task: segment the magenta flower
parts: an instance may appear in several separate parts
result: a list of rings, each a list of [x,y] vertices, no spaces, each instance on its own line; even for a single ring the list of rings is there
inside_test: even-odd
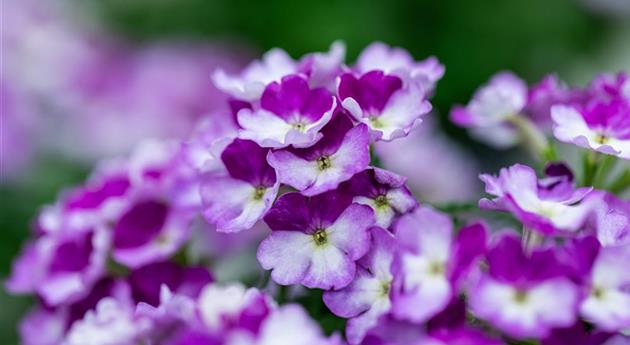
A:
[[[498,177],[483,174],[479,176],[486,186],[486,192],[496,197],[495,199],[481,199],[478,205],[482,208],[508,211],[520,220],[525,226],[547,234],[559,231],[576,231],[583,225],[593,208],[599,201],[595,194],[588,196],[593,188],[574,188],[572,173],[563,165],[551,165],[546,170],[548,177],[543,179],[538,179],[534,170],[527,166],[517,164],[507,168],[502,168]]]
[[[505,234],[488,252],[487,257],[489,272],[482,275],[469,294],[470,307],[475,315],[490,322],[494,326],[512,337],[521,338],[534,337],[539,338],[547,336],[553,328],[569,327],[575,323],[580,295],[579,289],[568,277],[569,273],[552,249],[536,250],[529,256],[523,252],[519,237]]]
[[[264,216],[271,206],[277,195],[280,182],[276,176],[276,172],[267,162],[268,149],[263,149],[250,140],[236,139],[230,143],[220,155],[226,170],[208,174],[202,183],[201,190],[204,209],[203,213],[208,222],[216,225],[219,232],[236,232],[248,229]]]
[[[431,111],[431,105],[426,99],[425,91],[413,83],[404,83],[402,79],[397,76],[378,70],[364,73],[358,78],[349,73],[341,75],[337,92],[343,106],[356,120],[367,125],[370,129],[372,141],[381,140],[388,141],[408,135],[411,130],[422,121],[421,117]]]
[[[297,75],[290,75],[283,78],[281,82],[273,82],[266,87],[261,99],[260,109],[252,110],[245,108],[238,112],[238,122],[242,129],[239,133],[239,138],[252,140],[264,147],[282,148],[291,145],[295,147],[308,147],[318,141],[322,136],[319,132],[331,118],[335,105],[335,100],[331,93],[323,88],[309,88],[307,80]]]
[[[368,251],[370,242],[368,230],[374,223],[373,211],[365,205],[352,204],[351,196],[335,191],[332,191],[308,198],[296,193],[288,193],[280,197],[265,217],[265,221],[273,232],[261,243],[258,249],[257,258],[264,269],[272,270],[271,276],[276,283],[285,285],[298,283],[310,288],[339,289],[348,285],[354,279],[357,261]]]
[[[500,72],[493,76],[487,84],[478,89],[467,106],[455,106],[451,112],[451,120],[459,126],[469,128],[473,136],[495,147],[502,148],[513,146],[518,140],[518,130],[509,123],[510,118],[517,116],[523,111],[527,101],[527,85],[515,75],[509,72]]]
[[[414,322],[424,322],[444,309],[457,293],[460,286],[464,281],[477,257],[483,254],[485,249],[486,229],[482,224],[474,224],[464,228],[453,239],[453,225],[451,219],[446,215],[427,207],[422,207],[409,214],[402,216],[394,227],[399,247],[396,264],[394,285],[392,293],[393,299],[393,313],[396,317]]]
[[[435,88],[436,84],[443,76],[446,68],[433,56],[421,61],[416,61],[409,52],[402,48],[396,47],[392,47],[380,42],[376,42],[371,44],[362,51],[357,60],[356,69],[361,73],[366,73],[375,70],[382,70],[384,73],[397,75],[404,80],[409,79],[419,84],[425,92],[432,93]]]
[[[360,344],[369,330],[376,326],[380,317],[389,312],[391,305],[390,292],[393,279],[391,268],[396,247],[396,243],[391,233],[381,228],[375,227],[372,231],[372,243],[371,250],[357,262],[358,267],[355,279],[343,289],[325,292],[323,298],[326,305],[334,314],[349,319],[346,326],[346,336],[350,344]]]
[[[351,122],[345,114],[339,113],[322,131],[323,137],[320,141],[311,147],[303,149],[290,149],[270,152],[268,159],[269,163],[277,171],[280,182],[295,188],[305,195],[310,196],[334,189],[341,183],[367,168],[370,159],[369,154],[369,142],[367,126],[363,125],[353,127]]]
[[[591,277],[587,279],[588,293],[586,299],[581,303],[580,312],[584,319],[596,325],[604,331],[615,332],[630,326],[630,292],[628,288],[630,284],[630,273],[626,264],[630,258],[630,244],[616,247],[605,247],[601,248],[592,268]]]
[[[553,107],[551,111],[554,124],[554,135],[558,140],[603,153],[618,156],[625,159],[630,159],[630,101],[617,98],[607,102],[596,101],[581,107],[575,107],[558,105]]]
[[[350,190],[355,196],[353,201],[357,203],[366,205],[371,207],[375,213],[376,225],[386,229],[390,226],[396,217],[412,211],[418,204],[416,200],[408,189],[405,184],[406,178],[389,171],[377,168],[372,168],[355,175],[348,183]]]

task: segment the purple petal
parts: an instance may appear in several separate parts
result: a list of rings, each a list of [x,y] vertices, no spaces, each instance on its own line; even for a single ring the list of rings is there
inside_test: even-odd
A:
[[[264,149],[260,147],[252,141],[247,140],[235,139],[232,143],[227,146],[221,155],[221,158],[231,177],[245,181],[254,186],[259,186],[270,187],[274,185],[276,181],[276,175],[274,170],[267,162],[268,149]]]

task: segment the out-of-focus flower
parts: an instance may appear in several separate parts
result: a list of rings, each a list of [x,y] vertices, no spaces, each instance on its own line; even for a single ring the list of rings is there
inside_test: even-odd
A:
[[[430,94],[434,91],[436,84],[443,76],[446,68],[433,56],[421,61],[416,61],[407,51],[402,48],[396,47],[391,47],[381,42],[376,42],[371,44],[362,51],[357,60],[355,68],[361,73],[365,73],[375,70],[382,70],[384,73],[397,75],[404,79],[410,79],[414,82],[418,83],[426,93]]]
[[[353,116],[355,120],[366,124],[370,129],[372,141],[382,140],[388,141],[408,135],[410,131],[422,121],[422,116],[430,112],[432,106],[426,99],[426,93],[415,83],[406,82],[397,76],[377,70],[364,73],[358,77],[350,73],[341,75],[338,90],[338,96],[343,107]]]
[[[295,188],[304,195],[311,196],[336,188],[340,183],[350,179],[353,175],[366,169],[369,163],[369,144],[368,131],[365,125],[354,126],[345,114],[339,113],[322,131],[323,137],[313,146],[303,149],[294,149],[275,151],[270,153],[268,160],[277,172],[281,182]]]
[[[604,331],[613,332],[621,330],[630,326],[630,293],[627,288],[630,284],[630,271],[628,271],[626,263],[630,260],[630,244],[616,247],[607,247],[601,248],[593,266],[590,277],[587,281],[588,291],[586,299],[582,302],[580,310],[582,315],[587,321],[591,322]]]
[[[568,277],[568,273],[552,249],[536,250],[528,256],[524,253],[519,239],[515,236],[505,234],[487,253],[489,272],[483,275],[470,291],[470,306],[474,315],[488,321],[494,326],[513,337],[520,338],[534,337],[539,338],[547,336],[553,328],[570,327],[576,320],[580,296],[579,288]]]
[[[272,270],[271,277],[279,284],[301,284],[310,288],[337,289],[345,287],[355,278],[356,262],[369,250],[370,240],[368,229],[374,224],[374,216],[372,211],[367,205],[352,204],[352,196],[338,191],[331,191],[308,198],[296,193],[288,193],[279,198],[265,217],[265,222],[274,231],[259,245],[257,257],[263,268]]]
[[[392,312],[396,317],[415,322],[424,322],[444,309],[463,283],[477,257],[483,254],[485,249],[486,231],[482,224],[473,224],[462,229],[454,239],[452,220],[446,215],[427,207],[422,207],[409,214],[401,217],[394,227],[399,249],[397,256],[394,285],[392,290],[393,304]]]
[[[471,200],[477,193],[478,176],[479,169],[472,157],[467,156],[464,152],[439,131],[434,121],[425,121],[406,137],[390,142],[378,142],[374,144],[374,152],[384,168],[395,172],[407,177],[407,184],[421,200],[433,203],[462,202]]]
[[[609,246],[630,245],[630,201],[626,200],[622,200],[610,193],[604,193],[602,200],[595,208],[595,212],[593,228],[601,245],[605,247]]]
[[[297,75],[290,75],[282,78],[281,83],[273,82],[266,87],[261,99],[261,109],[255,110],[243,109],[238,112],[238,122],[242,129],[239,133],[240,138],[253,140],[261,146],[279,148],[291,145],[295,147],[309,147],[321,138],[320,130],[331,119],[335,104],[335,100],[331,93],[323,88],[310,89],[306,80]]]
[[[572,172],[562,165],[550,165],[546,171],[548,178],[538,179],[534,170],[527,166],[517,164],[507,168],[503,168],[497,177],[484,174],[479,176],[486,185],[486,192],[496,197],[494,200],[484,199],[479,201],[480,208],[508,211],[520,220],[526,226],[543,233],[550,234],[559,231],[576,231],[583,225],[594,206],[600,199],[596,194],[590,195],[592,188],[574,188]]]
[[[394,278],[391,270],[396,248],[395,240],[392,234],[382,228],[374,227],[372,231],[372,244],[370,252],[357,262],[358,267],[356,276],[350,285],[339,290],[325,292],[323,296],[324,302],[331,311],[337,315],[349,319],[346,328],[346,335],[350,344],[360,344],[368,331],[376,325],[380,317],[389,312],[391,307],[390,290]]]
[[[518,131],[510,121],[514,117],[518,116],[526,105],[527,99],[527,85],[515,75],[509,72],[502,72],[493,76],[487,84],[483,86],[474,94],[473,98],[466,107],[460,106],[454,107],[451,113],[451,120],[460,126],[470,128],[472,135],[487,143],[500,148],[510,147],[518,142],[519,136]]]
[[[234,139],[221,154],[221,160],[225,166],[225,170],[211,173],[204,177],[201,190],[204,208],[204,216],[209,222],[216,225],[219,232],[236,232],[252,228],[257,221],[261,219],[270,208],[277,195],[280,182],[274,170],[267,162],[268,149],[261,148],[252,141],[239,139]]]
[[[386,229],[391,225],[395,217],[409,212],[419,204],[405,185],[406,178],[383,169],[376,168],[372,168],[355,175],[348,183],[349,188],[355,196],[353,201],[360,204],[364,204],[369,206],[374,210],[376,221],[376,225]]]

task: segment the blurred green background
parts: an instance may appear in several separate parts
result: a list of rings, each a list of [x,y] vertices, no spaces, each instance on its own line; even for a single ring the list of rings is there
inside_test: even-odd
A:
[[[212,41],[237,42],[259,53],[273,47],[282,47],[295,57],[308,52],[326,50],[332,41],[340,39],[347,43],[348,61],[352,61],[365,46],[376,40],[406,48],[418,59],[434,54],[446,67],[446,74],[439,84],[433,102],[440,116],[440,124],[449,135],[462,143],[488,167],[508,158],[509,152],[498,153],[469,140],[464,131],[449,124],[446,117],[451,104],[466,102],[474,90],[498,70],[511,69],[531,83],[553,71],[570,83],[584,83],[597,71],[614,71],[628,67],[630,59],[630,18],[620,10],[609,8],[611,0],[484,0],[480,1],[460,0],[438,1],[433,0],[345,1],[322,0],[305,2],[288,0],[247,1],[240,0],[102,0],[75,2],[102,19],[112,33],[138,43],[167,38],[192,38]],[[7,277],[12,259],[28,234],[29,221],[43,203],[51,202],[61,188],[80,182],[87,174],[90,168],[56,157],[42,157],[31,170],[25,172],[21,182],[0,185],[1,204],[0,211],[0,277]],[[3,291],[0,297],[0,344],[16,344],[15,327],[17,320],[28,304],[28,299],[9,297]]]

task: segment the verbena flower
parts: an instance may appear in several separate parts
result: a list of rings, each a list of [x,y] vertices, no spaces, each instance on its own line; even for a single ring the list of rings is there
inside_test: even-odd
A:
[[[550,165],[546,171],[548,178],[538,179],[534,170],[527,166],[517,164],[507,168],[502,168],[498,176],[480,175],[481,180],[485,183],[487,193],[495,197],[494,199],[481,199],[479,203],[480,208],[508,211],[529,228],[548,234],[555,233],[559,231],[576,231],[583,225],[599,198],[595,195],[589,196],[593,188],[588,187],[582,188],[574,188],[572,172],[562,165]]]
[[[261,243],[258,249],[257,258],[264,269],[272,270],[271,275],[274,281],[282,285],[301,284],[307,287],[326,289],[340,289],[351,283],[354,278],[356,270],[356,262],[368,251],[370,239],[368,230],[374,223],[373,211],[367,206],[352,203],[352,196],[336,191],[331,191],[308,198],[297,193],[287,193],[280,197],[265,217],[265,221],[272,230],[271,234]]]

